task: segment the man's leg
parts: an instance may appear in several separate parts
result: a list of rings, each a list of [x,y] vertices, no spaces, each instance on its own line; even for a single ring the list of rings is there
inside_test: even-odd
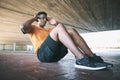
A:
[[[94,63],[96,67],[97,68],[92,68],[98,70],[100,69],[103,69],[107,67],[108,68],[113,67],[113,64],[105,62],[104,61],[101,57],[94,54],[93,54],[91,50],[88,46],[84,40],[80,34],[79,36],[79,34],[75,29],[72,29],[68,30],[69,33],[78,47],[85,53],[90,56],[92,57],[89,57],[90,62],[88,63]],[[79,61],[78,59],[78,64],[79,64],[80,61],[80,65],[82,61],[81,60]],[[79,65],[76,66],[80,67],[79,66]]]
[[[83,39],[81,35],[79,35],[79,33],[74,29],[69,29],[68,31],[73,39],[74,39],[74,41],[79,48],[85,53],[90,56],[93,56],[93,54],[91,50],[88,46],[84,39]]]
[[[101,58],[101,57],[94,54],[93,53],[90,48],[89,48],[87,44],[79,33],[74,29],[69,29],[68,31],[71,36],[78,47],[86,54],[92,57],[90,57],[90,58],[92,62],[100,62],[100,63],[105,61]],[[108,64],[106,65],[113,66],[109,64]]]
[[[83,69],[96,70],[98,70],[106,68],[106,65],[105,65],[101,63],[96,63],[90,62],[88,56],[83,55],[83,54],[77,45],[75,41],[76,40],[73,40],[71,36],[64,26],[62,24],[58,24],[51,32],[50,35],[53,40],[58,41],[59,41],[64,45],[77,57],[75,67]]]
[[[51,38],[56,41],[59,41],[69,49],[76,57],[80,59],[81,58],[83,58],[83,55],[81,51],[79,50],[74,41],[70,36],[70,35],[67,31],[65,27],[61,24],[58,24],[50,33]]]

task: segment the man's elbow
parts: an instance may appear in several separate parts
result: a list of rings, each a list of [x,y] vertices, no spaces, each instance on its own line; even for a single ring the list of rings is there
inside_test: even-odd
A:
[[[21,24],[20,27],[20,28],[24,35],[25,34],[26,34],[25,30],[25,26]]]

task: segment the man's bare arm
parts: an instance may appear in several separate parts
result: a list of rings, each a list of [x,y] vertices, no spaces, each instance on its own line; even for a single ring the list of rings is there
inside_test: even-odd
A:
[[[32,23],[35,21],[37,21],[37,18],[35,14],[34,18],[32,18],[28,20],[22,24],[20,26],[21,30],[24,34],[32,32]]]

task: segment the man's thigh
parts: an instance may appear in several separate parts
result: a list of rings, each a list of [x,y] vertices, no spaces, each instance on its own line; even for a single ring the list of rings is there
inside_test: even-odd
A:
[[[63,45],[59,42],[54,41],[49,35],[48,36],[41,46],[38,50],[38,54],[37,52],[38,56],[38,59],[43,62],[56,62],[58,60],[60,60],[60,58],[64,57],[60,55],[63,55],[64,53],[60,53],[62,54],[59,53],[63,51],[61,51],[62,49],[65,53],[66,52],[66,49],[68,48],[60,46]],[[64,48],[65,49],[63,49],[63,48]],[[57,60],[55,60],[55,59],[56,59]]]

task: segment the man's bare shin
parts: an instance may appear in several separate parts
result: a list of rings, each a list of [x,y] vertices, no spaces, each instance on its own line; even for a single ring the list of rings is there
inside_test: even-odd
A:
[[[74,29],[71,31],[70,30],[71,36],[72,36],[74,40],[77,45],[82,51],[90,56],[93,56],[93,54],[91,50],[88,46],[87,44],[80,34]]]

